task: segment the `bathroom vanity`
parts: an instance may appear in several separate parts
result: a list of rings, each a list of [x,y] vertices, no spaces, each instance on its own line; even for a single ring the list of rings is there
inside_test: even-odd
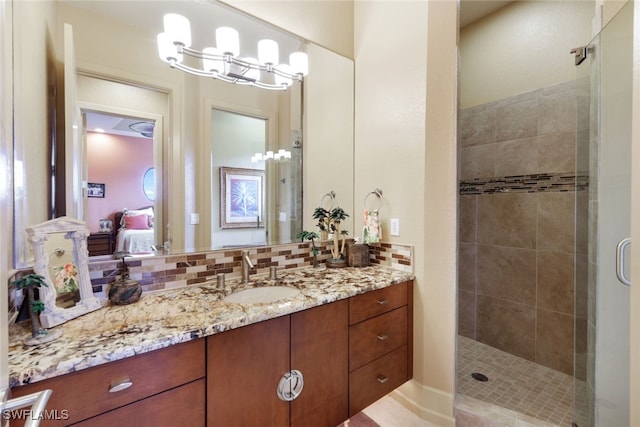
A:
[[[60,325],[65,330],[62,338],[38,350],[22,346],[14,341],[21,335],[16,324],[11,332],[10,361],[12,392],[17,396],[48,388],[54,390],[47,407],[49,420],[43,426],[77,425],[81,426],[200,425],[204,426],[255,425],[336,426],[412,377],[412,356],[413,276],[385,267],[375,266],[358,269],[322,270],[303,268],[284,272],[277,284],[298,288],[297,296],[272,302],[243,304],[226,302],[225,296],[251,286],[270,286],[266,279],[255,279],[247,285],[230,279],[223,290],[214,284],[197,286],[143,296],[138,303],[127,306],[110,306]]]

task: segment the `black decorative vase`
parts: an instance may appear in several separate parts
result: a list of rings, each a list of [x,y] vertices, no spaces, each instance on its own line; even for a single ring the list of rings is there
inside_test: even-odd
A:
[[[120,281],[112,282],[109,291],[109,299],[113,305],[124,305],[134,303],[139,300],[142,290],[140,282],[136,280],[127,280],[125,281]]]

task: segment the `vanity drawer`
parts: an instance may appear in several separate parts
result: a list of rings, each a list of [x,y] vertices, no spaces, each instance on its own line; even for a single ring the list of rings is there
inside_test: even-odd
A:
[[[350,298],[349,317],[349,321],[351,325],[360,322],[369,318],[392,310],[399,307],[407,304],[407,283],[403,283],[372,291]]]
[[[205,339],[196,340],[124,359],[12,389],[13,395],[19,396],[50,388],[53,392],[47,406],[47,410],[56,410],[60,413],[68,413],[68,419],[51,420],[40,424],[46,426],[68,425],[97,415],[201,378],[205,377]],[[133,383],[130,387],[109,393],[109,389],[128,380]]]
[[[126,427],[178,425],[196,427],[205,425],[205,379],[201,379],[176,388],[125,406],[73,425],[75,427]]]
[[[407,356],[407,345],[396,350],[354,371],[349,374],[349,416],[352,416],[404,383],[409,379],[408,375]]]
[[[349,370],[352,371],[373,360],[398,348],[407,344],[407,307],[405,306],[380,315],[350,327],[349,334]]]

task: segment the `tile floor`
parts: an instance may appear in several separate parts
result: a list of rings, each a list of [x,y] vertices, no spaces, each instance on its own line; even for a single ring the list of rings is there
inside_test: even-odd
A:
[[[574,417],[573,404],[573,389],[574,383],[572,377],[459,335],[458,340],[456,414],[460,425],[479,425],[465,422],[466,418],[475,416],[497,422],[493,425],[536,425],[570,427]],[[486,382],[477,381],[470,376],[474,372],[481,372],[490,379]]]

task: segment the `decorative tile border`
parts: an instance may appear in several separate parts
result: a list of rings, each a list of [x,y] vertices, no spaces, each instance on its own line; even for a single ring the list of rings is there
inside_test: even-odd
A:
[[[514,192],[526,192],[530,193],[547,192],[555,192],[582,191],[587,189],[589,184],[589,177],[586,175],[576,175],[572,173],[547,173],[539,174],[514,176],[491,178],[477,178],[469,180],[460,180],[459,185],[459,195],[475,195]]]

